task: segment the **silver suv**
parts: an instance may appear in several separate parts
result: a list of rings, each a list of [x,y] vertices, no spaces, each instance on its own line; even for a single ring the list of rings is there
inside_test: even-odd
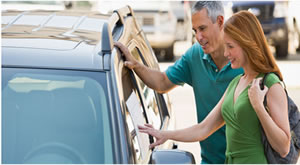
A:
[[[159,70],[158,64],[150,45],[136,22],[133,12],[129,6],[116,11],[111,15],[100,14],[96,12],[36,11],[6,11],[2,12],[2,114],[2,164],[9,164],[110,164],[189,163],[195,163],[193,156],[187,152],[176,150],[176,145],[171,141],[152,150],[149,149],[149,145],[154,139],[149,135],[139,133],[137,126],[149,123],[162,130],[174,129],[175,125],[174,116],[166,95],[162,95],[149,88],[140,80],[136,74],[122,65],[124,61],[119,51],[113,45],[113,41],[118,41],[127,46],[137,60],[154,69]]]

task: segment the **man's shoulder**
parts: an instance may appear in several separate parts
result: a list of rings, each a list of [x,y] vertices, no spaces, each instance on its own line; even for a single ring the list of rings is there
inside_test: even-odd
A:
[[[198,63],[200,59],[201,60],[202,60],[204,55],[204,52],[200,44],[199,43],[195,43],[185,52],[186,53],[182,55],[182,59],[185,60],[190,63]]]
[[[236,79],[241,76],[244,72],[243,68],[234,69],[230,67],[228,67],[224,73],[225,73],[225,77],[226,77],[232,80],[235,79]]]

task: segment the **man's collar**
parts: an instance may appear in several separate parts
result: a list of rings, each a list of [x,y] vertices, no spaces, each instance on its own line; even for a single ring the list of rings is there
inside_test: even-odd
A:
[[[205,60],[211,65],[215,68],[217,68],[217,67],[213,60],[212,61],[212,56],[211,58],[210,54],[204,54],[202,58],[204,59],[202,60]]]
[[[215,67],[216,67],[216,66],[213,60],[212,61],[212,56],[211,58],[210,54],[203,54],[202,58],[203,60],[207,60],[209,63]],[[226,67],[231,67],[231,63],[229,59],[228,62],[222,69],[222,70],[228,68]]]
[[[213,60],[212,59],[210,55],[209,54],[205,54],[205,52],[202,58],[205,60],[209,61]]]

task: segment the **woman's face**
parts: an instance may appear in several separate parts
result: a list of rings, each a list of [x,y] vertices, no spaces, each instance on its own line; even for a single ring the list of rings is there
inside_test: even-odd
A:
[[[224,32],[224,37],[225,49],[224,56],[228,58],[229,59],[231,63],[231,67],[234,69],[244,67],[246,63],[246,58],[244,54],[243,50],[237,42],[230,37],[225,33]]]

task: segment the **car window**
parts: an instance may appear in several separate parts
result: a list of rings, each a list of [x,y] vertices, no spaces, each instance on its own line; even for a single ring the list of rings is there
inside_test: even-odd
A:
[[[140,87],[143,95],[141,96],[144,98],[145,102],[146,103],[144,103],[146,107],[145,107],[148,120],[149,124],[152,124],[156,129],[160,129],[161,127],[162,122],[161,115],[159,108],[159,106],[156,99],[156,95],[154,90],[150,88],[146,85],[144,83],[138,76],[135,76]],[[131,50],[131,53],[138,61],[147,65],[144,59],[142,57],[141,59],[140,50],[139,52],[137,48],[135,48]]]
[[[122,83],[124,99],[127,108],[125,113],[126,121],[129,133],[132,152],[134,154],[135,160],[137,163],[142,162],[142,161],[146,156],[149,151],[149,136],[146,134],[138,133],[137,130],[137,125],[141,125],[146,124],[148,120],[145,114],[143,103],[141,99],[141,93],[139,93],[133,81],[132,76],[130,72],[127,68],[123,68],[122,73]]]
[[[49,70],[41,69],[24,69],[2,68],[2,77],[2,163],[10,163],[17,164],[26,163],[33,164],[38,163],[57,164],[72,163],[70,164],[85,163],[94,163],[98,164],[109,163],[113,163],[111,134],[109,116],[109,108],[107,102],[106,82],[104,73],[76,71]]]

